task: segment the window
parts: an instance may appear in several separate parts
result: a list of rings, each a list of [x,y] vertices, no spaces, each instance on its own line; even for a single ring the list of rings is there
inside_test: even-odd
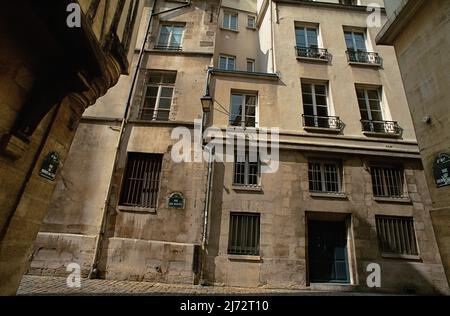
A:
[[[160,181],[163,155],[159,154],[129,153],[121,195],[120,201],[120,205],[125,206],[148,208],[156,208]]]
[[[229,241],[228,248],[228,254],[241,255],[259,255],[260,229],[260,214],[231,213],[230,216]]]
[[[304,120],[305,126],[309,127],[313,127],[330,128],[330,121],[328,115],[328,105],[327,88],[326,84],[301,83],[302,92],[304,115]]]
[[[404,187],[404,177],[402,168],[388,167],[371,167],[372,184],[373,190],[374,197],[402,198],[405,196]]]
[[[418,250],[414,227],[414,222],[412,217],[376,216],[376,221],[378,240],[381,251],[385,254],[407,255],[416,256],[418,255]]]
[[[247,27],[250,28],[255,29],[256,27],[256,18],[253,16],[248,16],[247,21]]]
[[[255,60],[251,59],[247,59],[247,72],[255,72]]]
[[[225,70],[229,70],[234,71],[235,69],[235,57],[231,56],[229,56],[221,55],[219,59],[219,68]]]
[[[348,51],[356,51],[367,52],[365,37],[365,34],[362,32],[346,31],[344,32],[345,36],[345,39]]]
[[[176,77],[176,72],[163,72],[151,71],[149,74],[144,104],[140,112],[139,119],[146,120],[168,121],[169,117]]]
[[[224,12],[223,24],[223,28],[232,30],[237,31],[238,21],[238,14],[233,12]]]
[[[337,162],[314,161],[308,163],[309,190],[312,192],[335,193],[340,193],[342,185],[341,182],[341,171],[340,164]]]
[[[245,152],[235,152],[234,161],[234,175],[233,184],[237,186],[251,186],[256,187],[260,185],[260,164],[259,157],[257,153],[246,150]]]
[[[381,105],[381,97],[379,89],[371,89],[357,88],[356,91],[362,120],[363,124],[363,130],[371,132],[385,132],[383,119],[383,115]]]
[[[318,29],[313,27],[296,27],[295,31],[296,35],[296,43],[298,47],[305,48],[318,48]]]
[[[181,46],[184,29],[184,26],[180,25],[161,25],[161,27],[158,42],[155,48],[158,49],[177,50],[181,50]]]
[[[257,112],[256,114],[257,106],[257,96],[249,94],[241,94],[233,93],[231,96],[231,105],[230,124],[231,126],[252,127],[257,127]]]

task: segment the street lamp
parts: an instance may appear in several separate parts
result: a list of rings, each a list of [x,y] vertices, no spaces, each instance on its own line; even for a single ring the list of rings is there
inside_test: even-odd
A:
[[[201,97],[201,101],[202,107],[204,113],[210,112],[213,105],[213,99],[208,93]]]

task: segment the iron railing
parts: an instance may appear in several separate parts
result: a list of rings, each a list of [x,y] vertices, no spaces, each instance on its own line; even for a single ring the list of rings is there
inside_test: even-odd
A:
[[[379,121],[365,120],[361,120],[362,129],[364,132],[368,132],[377,133],[396,136],[400,136],[402,133],[402,128],[399,126],[397,122],[393,121]]]
[[[347,50],[347,53],[346,51],[348,62],[353,63],[359,63],[382,66],[382,59],[378,53],[372,52],[359,51],[351,50]]]
[[[409,217],[376,216],[377,233],[380,247],[383,253],[387,253],[405,255],[418,255],[418,251],[414,227],[414,223],[413,218]]]
[[[176,45],[170,45],[168,46],[164,45],[155,45],[154,49],[161,50],[176,51],[180,51],[182,50],[182,46]]]
[[[120,199],[120,205],[125,206],[148,208],[156,208],[158,196],[161,173],[163,155],[157,154],[129,153],[126,169],[125,176]]]
[[[330,59],[330,55],[327,49],[314,47],[306,47],[296,46],[297,57],[315,59],[328,61]]]
[[[338,130],[342,130],[344,125],[340,118],[336,116],[322,116],[306,115],[302,115],[303,123],[303,127],[323,128],[330,129]]]
[[[229,239],[228,252],[229,254],[240,255],[259,255],[260,231],[260,214],[253,214],[231,213],[230,218]]]

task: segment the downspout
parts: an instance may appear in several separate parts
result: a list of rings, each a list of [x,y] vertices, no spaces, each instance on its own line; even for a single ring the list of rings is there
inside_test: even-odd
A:
[[[272,73],[276,73],[275,59],[274,42],[274,36],[273,17],[273,2],[272,0],[268,0],[270,1],[270,18],[271,36],[271,50],[272,52],[271,56],[272,62]]]
[[[122,143],[123,135],[126,125],[128,122],[132,98],[133,95],[136,88],[137,80],[139,73],[142,67],[142,62],[150,31],[153,17],[162,14],[187,7],[191,5],[192,0],[189,0],[186,4],[170,9],[155,13],[155,11],[157,0],[154,0],[151,12],[144,37],[144,40],[140,50],[138,61],[133,77],[130,91],[128,95],[127,101],[117,143],[116,148],[113,166],[110,178],[111,179],[109,185],[102,213],[102,220],[94,252],[94,256],[89,275],[90,279],[98,277],[98,266],[100,255],[100,247],[104,237],[106,229],[106,217],[112,190],[112,186],[114,175],[119,157],[120,148]]]

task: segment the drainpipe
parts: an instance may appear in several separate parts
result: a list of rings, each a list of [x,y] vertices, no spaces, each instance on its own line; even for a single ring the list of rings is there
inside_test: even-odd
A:
[[[107,193],[102,213],[102,220],[97,240],[94,251],[94,255],[90,273],[88,278],[92,279],[98,277],[98,265],[100,257],[100,248],[105,234],[107,221],[106,218],[109,204],[109,200],[112,192],[112,186],[114,175],[117,165],[124,132],[129,118],[131,103],[136,87],[139,72],[142,68],[142,63],[145,50],[147,44],[153,18],[155,16],[180,9],[190,6],[192,0],[189,0],[186,4],[170,9],[155,13],[155,11],[157,0],[154,0],[146,30],[143,43],[140,49],[138,61],[133,77],[130,91],[128,95],[126,106],[120,129],[117,143],[112,171],[110,178],[110,182]]]

